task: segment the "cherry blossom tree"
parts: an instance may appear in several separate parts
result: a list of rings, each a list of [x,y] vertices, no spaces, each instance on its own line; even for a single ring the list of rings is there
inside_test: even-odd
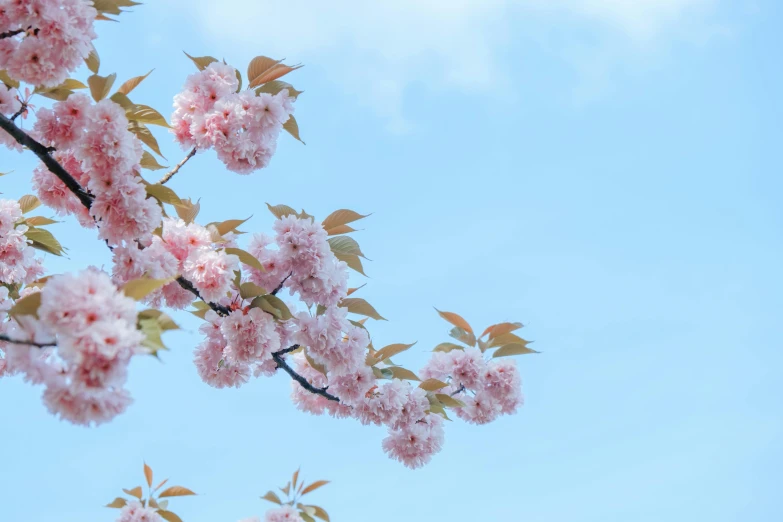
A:
[[[211,57],[189,57],[197,68],[174,98],[170,124],[158,110],[130,99],[132,92],[148,75],[131,78],[114,90],[116,74],[99,75],[102,65],[94,45],[96,21],[112,19],[137,3],[127,0],[0,0],[0,142],[11,150],[34,155],[41,161],[31,174],[33,193],[16,200],[0,199],[0,375],[14,375],[43,388],[43,404],[54,416],[85,427],[107,422],[128,409],[133,397],[125,387],[128,364],[134,357],[161,356],[164,333],[179,327],[169,313],[186,309],[202,319],[203,341],[194,350],[195,369],[206,384],[218,388],[243,386],[251,377],[272,376],[282,370],[291,377],[291,398],[298,409],[316,415],[326,414],[388,428],[382,451],[413,469],[424,465],[442,448],[448,411],[469,423],[484,424],[517,411],[522,403],[520,375],[512,355],[535,353],[516,332],[523,324],[503,321],[480,332],[455,313],[437,311],[451,326],[452,341],[436,346],[429,362],[417,373],[396,363],[413,344],[390,344],[376,349],[367,328],[367,319],[385,320],[367,301],[354,295],[361,287],[349,287],[349,270],[364,276],[362,249],[351,235],[354,223],[367,216],[342,208],[320,219],[286,205],[266,205],[276,218],[271,235],[256,233],[246,243],[242,237],[247,220],[235,219],[203,224],[197,222],[200,203],[179,195],[165,183],[183,173],[186,163],[201,154],[216,154],[227,170],[247,176],[269,165],[282,130],[298,140],[300,132],[293,114],[300,91],[280,79],[299,68],[259,55],[249,63],[245,77],[235,67]],[[85,266],[70,274],[48,274],[37,252],[61,255],[64,248],[47,228],[55,220],[30,213],[41,205],[95,232],[111,254],[111,272]],[[153,182],[145,172],[165,169],[156,158],[161,153],[153,128],[166,129],[187,154],[181,162]],[[72,77],[84,64],[89,72],[84,82]],[[35,108],[34,97],[49,105]]]
[[[127,497],[117,497],[105,507],[120,509],[116,522],[182,522],[181,518],[168,505],[173,498],[196,495],[193,491],[185,487],[176,485],[165,487],[168,483],[168,479],[164,479],[155,485],[153,469],[145,463],[143,468],[146,487],[138,486],[128,489],[122,489]],[[324,522],[330,522],[330,517],[325,509],[317,505],[302,503],[304,497],[330,483],[325,480],[318,480],[307,484],[300,476],[300,469],[293,473],[291,480],[283,487],[278,488],[283,496],[271,490],[261,497],[277,506],[267,510],[264,517],[264,522],[315,522],[317,518]],[[243,519],[238,522],[262,522],[258,516]]]

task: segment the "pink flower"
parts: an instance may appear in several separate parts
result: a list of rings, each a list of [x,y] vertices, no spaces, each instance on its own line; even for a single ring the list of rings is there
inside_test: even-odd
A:
[[[518,407],[522,405],[523,399],[521,389],[521,380],[516,363],[513,359],[505,358],[503,359],[497,359],[490,362],[484,374],[484,390],[494,399],[499,403],[503,414],[511,414],[515,413]]]
[[[148,507],[144,507],[138,500],[133,500],[129,502],[121,509],[119,517],[116,522],[163,522],[163,518],[159,515],[155,509]]]
[[[341,402],[351,405],[359,402],[363,400],[368,392],[375,384],[375,377],[370,367],[363,365],[354,372],[338,375],[329,374],[329,392],[340,398]]]
[[[428,463],[433,455],[441,450],[443,441],[443,434],[442,419],[435,415],[428,415],[426,421],[415,423],[398,430],[390,430],[388,435],[382,442],[383,450],[392,458],[401,462],[406,466],[412,469],[418,468]]]
[[[226,347],[223,353],[226,361],[232,364],[245,364],[253,362],[262,363],[272,358],[272,353],[280,349],[280,339],[275,328],[275,322],[270,315],[259,308],[252,308],[246,313],[242,310],[233,311],[222,323],[221,331],[226,341]]]
[[[299,516],[298,511],[289,505],[285,505],[278,508],[268,510],[265,515],[265,522],[301,522],[302,518]]]
[[[132,401],[128,392],[122,389],[117,390],[105,389],[97,391],[75,391],[68,387],[48,386],[44,392],[43,399],[46,406],[51,413],[74,424],[88,426],[92,424],[99,425],[109,421],[126,410]]]
[[[200,293],[202,298],[207,301],[217,301],[227,294],[234,278],[234,270],[238,269],[239,261],[236,256],[227,254],[223,251],[213,251],[205,248],[192,252],[185,261],[183,265],[183,276],[194,284]]]

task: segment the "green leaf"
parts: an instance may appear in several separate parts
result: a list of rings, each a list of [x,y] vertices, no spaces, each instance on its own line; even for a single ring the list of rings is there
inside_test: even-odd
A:
[[[127,503],[127,500],[123,498],[119,497],[117,497],[110,503],[105,506],[105,507],[112,508],[120,508],[124,507]]]
[[[309,507],[313,508],[315,512],[315,516],[319,518],[325,522],[330,522],[329,516],[325,510],[318,506],[313,505],[309,506]]]
[[[435,379],[427,379],[420,384],[419,387],[426,391],[430,391],[433,392],[439,390],[448,386],[448,384],[439,380]]]
[[[167,349],[161,338],[162,330],[156,319],[149,318],[151,319],[139,319],[137,323],[139,331],[144,334],[144,339],[141,344],[141,345],[150,349],[152,355],[156,355],[158,351]]]
[[[21,316],[28,315],[37,316],[37,311],[41,303],[41,292],[35,292],[17,300],[8,312],[8,315],[13,316]]]
[[[197,494],[187,488],[180,486],[172,486],[161,492],[158,496],[160,498],[168,497],[183,496],[195,495]]]
[[[225,252],[228,254],[237,256],[242,263],[246,265],[259,270],[262,272],[266,271],[261,262],[251,254],[244,250],[237,248],[225,248]]]
[[[62,246],[52,233],[47,230],[38,228],[31,227],[25,232],[25,236],[32,242],[31,246],[39,250],[59,256],[62,256],[64,252],[64,248]]]
[[[467,333],[464,329],[457,327],[453,327],[449,332],[449,336],[450,336],[470,346],[475,346],[476,340],[472,333]]]
[[[300,137],[298,124],[294,116],[290,115],[288,120],[284,123],[283,128],[285,130],[290,134],[296,139],[305,145],[305,143]]]
[[[256,297],[260,295],[268,294],[266,290],[252,282],[245,282],[240,285],[240,296],[244,299],[248,299]]]
[[[433,350],[435,352],[448,352],[454,350],[464,350],[463,347],[454,343],[446,342],[437,345]]]
[[[126,117],[131,120],[147,124],[153,124],[169,128],[170,127],[163,116],[155,109],[146,105],[139,104],[135,104],[126,110]]]
[[[174,322],[172,318],[162,311],[155,309],[147,309],[138,313],[138,320],[147,319],[152,319],[156,320],[162,331],[176,330],[181,328]]]
[[[340,209],[333,212],[323,220],[322,225],[327,232],[336,227],[343,225],[359,220],[368,216],[369,215],[362,215],[354,211],[347,209]]]
[[[377,320],[387,320],[379,314],[366,300],[359,298],[344,298],[339,305],[341,307],[347,308],[349,312],[370,317]]]
[[[277,219],[281,219],[286,216],[292,214],[297,216],[297,212],[292,208],[286,205],[277,205],[273,206],[268,203],[266,204],[270,211]]]
[[[20,82],[14,79],[9,76],[6,70],[0,70],[0,81],[5,84],[7,88],[17,88],[20,86]]]
[[[491,339],[487,346],[490,348],[500,346],[507,344],[514,343],[521,343],[523,344],[529,342],[513,333],[504,333],[506,334],[499,335]]]
[[[137,76],[130,79],[123,83],[119,88],[117,92],[127,95],[145,79],[149,76],[154,69],[142,76]]]
[[[123,285],[122,290],[125,295],[137,301],[144,299],[148,295],[158,289],[172,281],[172,279],[160,279],[140,278],[129,281]]]
[[[210,56],[196,57],[190,56],[187,52],[183,53],[194,62],[198,69],[200,71],[204,70],[207,66],[214,62],[219,61],[215,58]]]
[[[416,344],[415,341],[414,343],[408,344],[397,343],[385,346],[379,350],[374,354],[374,358],[378,361],[382,361],[387,359],[402,352],[407,350]]]
[[[172,189],[164,185],[150,184],[145,187],[147,193],[163,203],[167,203],[173,205],[181,205],[182,201]]]
[[[464,407],[466,404],[459,400],[454,398],[447,394],[435,394],[435,397],[444,405],[448,407],[455,408]]]
[[[167,168],[166,166],[160,165],[152,154],[145,150],[143,153],[140,163],[141,167],[153,171]]]
[[[259,498],[261,498],[277,504],[282,506],[282,502],[278,496],[273,491],[269,491],[263,496]]]
[[[41,204],[40,200],[34,195],[26,195],[21,197],[18,201],[20,207],[23,214],[25,214],[39,207]]]
[[[287,320],[293,317],[289,309],[282,300],[277,297],[270,294],[262,295],[257,297],[252,301],[250,306],[260,308],[281,320]]]
[[[349,267],[361,274],[367,276],[363,270],[363,266],[360,258],[356,255],[338,254],[334,254],[336,258],[340,260],[345,262]]]
[[[362,257],[365,257],[362,252],[357,242],[352,238],[348,236],[337,236],[328,239],[328,242],[333,253],[345,255],[354,255]]]
[[[297,91],[291,84],[278,80],[273,80],[262,85],[255,90],[256,94],[265,93],[275,95],[285,89],[288,89],[289,98],[290,97],[296,100],[304,91]]]
[[[97,102],[107,97],[116,79],[116,73],[112,73],[111,75],[104,77],[95,74],[87,78],[87,80],[93,99]]]
[[[526,344],[516,343],[511,343],[503,346],[497,349],[493,354],[493,358],[508,356],[527,354],[540,352],[527,348]]]

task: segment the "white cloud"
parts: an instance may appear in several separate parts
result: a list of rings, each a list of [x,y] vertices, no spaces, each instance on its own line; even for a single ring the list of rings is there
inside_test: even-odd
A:
[[[691,25],[718,0],[378,0],[374,1],[332,0],[327,2],[310,0],[198,0],[188,3],[188,10],[195,10],[207,35],[223,47],[228,43],[262,50],[266,54],[316,63],[328,70],[341,85],[387,118],[393,128],[405,129],[406,123],[402,116],[403,91],[414,82],[420,82],[430,88],[484,89],[502,83],[505,76],[502,53],[515,38],[514,31],[517,22],[535,20],[537,25],[554,27],[575,22],[598,34],[600,41],[610,40],[643,50],[664,43],[684,25]],[[605,44],[594,43],[595,49],[580,50],[583,57],[577,68],[589,67],[590,62],[601,63],[601,69],[588,71],[588,77],[607,69]]]

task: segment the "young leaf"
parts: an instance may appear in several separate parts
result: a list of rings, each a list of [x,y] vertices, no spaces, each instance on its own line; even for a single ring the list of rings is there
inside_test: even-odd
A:
[[[265,289],[259,286],[252,282],[245,282],[240,285],[240,296],[244,299],[250,299],[268,293]]]
[[[175,207],[178,216],[182,219],[187,223],[192,223],[197,216],[200,210],[200,201],[198,201],[194,204],[189,197],[185,199],[181,199],[181,203]]]
[[[347,209],[340,209],[333,212],[323,220],[322,224],[323,228],[329,232],[330,229],[359,220],[368,216],[369,215],[362,215],[354,211]]]
[[[123,83],[119,88],[117,92],[127,95],[145,79],[151,74],[152,70],[151,69],[148,73],[142,76],[137,76],[130,79]]]
[[[167,168],[168,167],[159,164],[152,154],[151,154],[145,150],[140,161],[141,167],[150,170],[158,170]]]
[[[41,216],[32,216],[32,217],[25,219],[25,223],[30,226],[43,226],[58,223],[60,222]]]
[[[352,238],[348,236],[338,236],[327,239],[333,253],[345,255],[356,255],[361,257],[365,257],[362,252],[357,242]]]
[[[359,298],[344,298],[339,305],[341,307],[347,308],[349,312],[367,316],[377,320],[387,320],[379,314],[366,300]]]
[[[168,314],[156,309],[147,309],[138,313],[138,319],[152,319],[156,320],[162,331],[167,331],[181,329]]]
[[[283,128],[285,130],[290,134],[296,139],[305,145],[305,143],[300,137],[298,124],[294,116],[290,115],[288,120],[284,123]]]
[[[161,509],[160,508],[157,512],[158,515],[164,519],[169,522],[183,522],[181,518],[173,512]]]
[[[180,486],[172,486],[161,492],[158,496],[160,498],[193,495],[197,494],[187,488]]]
[[[318,506],[312,505],[308,507],[310,507],[314,509],[315,516],[319,518],[325,522],[330,522],[329,516],[325,510]]]
[[[282,506],[282,502],[278,496],[273,491],[269,491],[263,496],[261,498],[277,504]]]
[[[294,490],[296,489],[297,485],[298,476],[300,472],[300,469],[297,469],[294,473],[292,479],[292,486]]]
[[[365,286],[366,286],[366,283],[356,288],[349,288],[347,291],[347,296],[349,296]]]
[[[420,384],[419,387],[426,391],[430,391],[433,392],[439,390],[448,386],[448,384],[439,380],[435,379],[427,379]]]
[[[160,150],[157,140],[147,127],[143,124],[136,121],[130,121],[129,123],[128,130],[135,134],[139,139],[141,141],[160,156],[165,159]]]
[[[282,64],[282,60],[276,60],[263,56],[256,56],[250,63],[248,67],[248,74],[249,88],[254,88],[264,83],[275,80],[301,67],[301,65],[289,66]]]
[[[215,224],[218,233],[222,236],[230,232],[235,231],[240,226],[251,218],[252,216],[243,220],[234,219],[221,222]]]
[[[387,368],[391,373],[394,378],[402,380],[407,380],[420,381],[420,379],[415,373],[408,369],[398,366]]]
[[[17,201],[20,207],[23,214],[25,214],[39,207],[41,204],[40,200],[34,195],[24,195]]]
[[[138,319],[138,328],[140,332],[144,334],[144,339],[141,344],[145,347],[149,348],[152,355],[156,355],[158,351],[165,350],[167,349],[163,343],[161,336],[162,330],[156,319]]]
[[[213,62],[217,62],[218,60],[210,56],[196,57],[191,56],[187,53],[183,51],[186,56],[192,60],[197,67],[199,71],[204,70],[207,66]]]
[[[435,352],[448,352],[454,350],[463,350],[463,347],[454,343],[446,342],[437,345],[433,350]]]
[[[475,336],[471,333],[470,333],[459,327],[454,327],[449,331],[449,335],[454,338],[470,346],[475,346],[476,342]]]
[[[533,353],[540,353],[536,351],[528,348],[527,348],[526,344],[516,343],[512,343],[503,346],[497,349],[493,354],[493,358],[516,355],[528,354]]]
[[[311,367],[326,377],[327,375],[327,371],[325,366],[317,363],[309,354],[307,350],[305,350],[304,353],[306,359]]]
[[[248,252],[238,248],[225,248],[225,252],[230,255],[234,255],[238,257],[241,262],[246,265],[259,270],[262,272],[266,271],[264,267],[260,261]]]
[[[129,495],[138,498],[136,499],[141,499],[142,497],[142,490],[141,486],[138,486],[130,490],[124,489],[123,490],[124,492]]]
[[[395,344],[387,345],[376,352],[375,356],[373,357],[379,361],[382,361],[400,353],[407,350],[417,343],[407,344],[397,343]]]
[[[444,405],[448,407],[455,408],[464,407],[466,404],[459,400],[454,398],[447,394],[435,394],[435,397]]]
[[[116,73],[112,73],[111,75],[104,77],[95,74],[87,78],[87,80],[93,99],[97,102],[107,97],[116,78]]]
[[[144,464],[144,473],[148,486],[150,487],[152,486],[153,474],[152,470],[145,462]]]
[[[450,312],[442,312],[436,309],[436,310],[441,317],[455,326],[462,329],[471,334],[473,333],[472,329],[466,320],[457,314]]]
[[[122,288],[123,293],[127,296],[138,301],[142,300],[148,295],[171,281],[171,279],[159,279],[139,278],[127,282]]]
[[[504,323],[500,323],[490,326],[484,331],[480,337],[484,337],[485,335],[489,334],[489,340],[497,336],[509,333],[515,330],[523,327],[522,323],[518,322],[506,322]]]
[[[278,80],[274,80],[266,83],[257,88],[255,92],[257,95],[261,93],[267,93],[272,95],[276,95],[284,89],[288,89],[288,96],[296,100],[303,91],[296,90],[291,84]]]
[[[16,80],[11,78],[5,70],[0,70],[0,81],[5,84],[7,88],[11,89],[12,88],[17,88],[20,86],[20,82]]]
[[[164,185],[150,184],[145,187],[147,193],[163,203],[167,203],[173,205],[181,205],[182,201],[172,189]]]
[[[334,254],[336,258],[340,260],[345,262],[349,267],[366,277],[361,260],[358,255]]]
[[[146,105],[136,104],[133,107],[126,109],[126,117],[130,120],[136,121],[141,123],[158,125],[165,127],[170,127],[163,116],[155,109]]]
[[[281,219],[286,216],[292,214],[296,215],[298,213],[294,209],[286,205],[281,204],[273,206],[268,203],[266,204],[270,211],[277,219]]]
[[[338,225],[338,226],[331,228],[326,231],[327,235],[331,236],[341,234],[346,234],[357,231],[348,225]]]
[[[118,508],[118,509],[123,507],[127,504],[127,500],[123,498],[119,497],[117,497],[110,503],[105,506],[105,507],[112,508]]]
[[[499,335],[491,339],[487,346],[490,348],[500,346],[507,344],[514,343],[520,343],[524,344],[528,342],[515,334],[511,333],[507,333],[505,334]]]
[[[31,227],[25,232],[25,236],[32,241],[31,247],[59,256],[62,256],[64,249],[57,239],[48,230]]]
[[[88,57],[84,61],[88,68],[92,73],[97,74],[99,70],[100,63],[100,59],[97,52],[94,47],[93,47],[89,53]]]

